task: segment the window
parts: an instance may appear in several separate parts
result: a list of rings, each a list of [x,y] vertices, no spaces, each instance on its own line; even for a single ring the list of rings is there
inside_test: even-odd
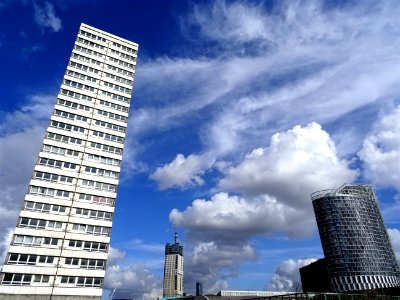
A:
[[[74,49],[80,52],[86,53],[92,55],[97,56],[101,58],[104,56],[99,52],[92,50],[89,49],[78,45],[75,45]]]
[[[13,244],[15,245],[32,246],[40,246],[42,243],[44,238],[40,237],[28,236],[15,235]]]
[[[58,229],[61,229],[62,227],[62,222],[51,221],[47,221],[42,219],[38,219],[22,217],[20,218],[19,227],[42,228],[41,229],[47,228]]]
[[[96,125],[99,126],[112,130],[121,132],[125,132],[126,131],[126,127],[110,123],[98,120],[94,120]]]
[[[104,38],[82,30],[80,30],[80,34],[84,36],[88,37],[92,39],[101,41],[102,42],[106,42],[108,41]]]
[[[100,105],[112,108],[112,109],[124,112],[129,112],[129,108],[124,106],[112,103],[107,101],[101,100],[100,101],[99,100],[100,104]]]
[[[26,265],[36,265],[36,263],[38,256],[36,255],[28,254],[24,254],[10,253],[9,256],[8,262],[9,264]]]
[[[39,256],[39,260],[38,263],[43,264],[52,264],[54,261],[54,256]]]
[[[63,106],[74,109],[78,110],[87,111],[87,112],[90,111],[90,107],[85,105],[80,104],[73,102],[61,99],[58,99],[57,102],[57,104]]]
[[[116,186],[114,185],[101,182],[94,181],[88,180],[82,180],[82,182],[81,186],[88,188],[96,189],[100,190],[104,190],[112,192],[116,192]]]
[[[37,283],[45,283],[49,282],[49,276],[47,275],[34,275],[34,279],[33,281]]]
[[[40,157],[39,160],[38,164],[54,168],[59,168],[76,170],[76,164],[51,159]]]
[[[81,55],[73,52],[71,56],[71,58],[77,59],[82,61],[92,63],[90,64],[95,64],[100,66],[101,64],[101,62],[97,60],[90,58],[86,56]]]
[[[48,220],[47,225],[46,227],[56,229],[61,229],[62,227],[62,222],[53,221],[49,221]]]
[[[2,284],[7,285],[30,285],[32,280],[33,275],[31,274],[27,274],[9,273],[5,273],[2,282]]]
[[[90,259],[76,258],[69,257],[65,258],[65,263],[66,265],[75,266],[79,266],[80,268],[95,269],[104,269],[105,267],[105,261],[103,260]]]
[[[113,42],[112,45],[118,48],[131,53],[135,54],[136,52],[136,50],[132,48],[130,48],[126,46],[124,46],[120,44]]]
[[[42,212],[50,212],[50,211],[54,212],[65,213],[66,209],[66,206],[54,205],[49,204],[45,203],[38,202],[26,201],[25,204],[25,210],[37,211]]]
[[[112,171],[93,167],[86,166],[85,168],[85,172],[88,173],[94,174],[95,175],[104,177],[109,178],[117,179],[119,177],[119,173],[117,172]]]
[[[129,76],[133,78],[133,72],[128,71],[124,69],[123,69],[110,65],[107,64],[108,69],[116,72],[121,74]]]
[[[83,233],[97,235],[103,235],[108,236],[110,233],[111,227],[95,226],[83,224],[73,224],[72,226],[72,230],[75,231],[77,231]]]
[[[48,197],[52,197],[69,198],[70,192],[61,190],[56,190],[48,188],[34,186],[30,186],[29,190],[29,194],[43,196]]]
[[[70,240],[68,245],[70,246],[68,247],[81,248],[82,248],[83,244],[83,242],[78,240]]]
[[[54,115],[60,117],[72,120],[74,120],[83,122],[87,122],[88,118],[80,115],[75,114],[68,112],[63,111],[56,109],[54,111]]]
[[[124,138],[119,136],[113,135],[107,133],[96,131],[92,131],[92,135],[96,137],[103,138],[105,140],[106,140],[118,143],[122,143],[124,142]]]
[[[78,266],[79,264],[79,260],[81,259],[77,258],[65,258],[65,264],[68,265],[74,265]]]
[[[126,123],[127,123],[127,117],[120,115],[116,114],[101,110],[97,110],[97,114],[108,118],[111,119],[119,121]]]
[[[103,90],[102,93],[102,95],[109,97],[115,100],[121,101],[127,103],[129,103],[131,98],[127,97],[113,93],[108,92]]]
[[[112,49],[110,49],[111,51],[111,53],[115,54],[123,58],[133,61],[135,61],[135,57],[131,55],[126,54],[122,52]]]
[[[102,278],[84,277],[78,277],[77,284],[77,286],[94,287],[101,287],[102,282]]]
[[[85,95],[75,92],[65,89],[60,89],[60,94],[63,95],[74,98],[87,101],[92,101],[93,98],[89,96]]]
[[[45,245],[57,246],[58,244],[58,239],[54,238],[46,238],[48,237],[44,238],[43,243]]]
[[[97,74],[99,71],[97,69],[87,66],[83,65],[79,63],[73,62],[75,61],[70,61],[69,65],[77,69],[93,73]]]
[[[64,143],[67,143],[81,145],[83,140],[75,138],[62,135],[49,132],[47,132],[46,137],[46,138]]]
[[[88,40],[78,37],[77,40],[77,41],[82,43],[91,47],[94,47],[100,49],[104,49],[104,46],[100,45],[101,44],[94,43]]]
[[[126,84],[131,86],[133,83],[133,81],[116,75],[114,75],[110,73],[105,73],[105,76],[114,80],[121,83]]]
[[[84,209],[80,208],[76,208],[75,214],[80,215],[96,219],[109,220],[113,219],[112,218],[112,213],[110,212],[99,211],[93,210]]]
[[[102,252],[107,252],[107,244],[104,243],[83,241],[77,240],[70,240],[68,244],[69,248],[70,247],[91,251]]]
[[[84,242],[83,250],[95,251],[102,252],[107,252],[107,244],[103,243],[93,242]]]
[[[120,160],[107,157],[92,154],[88,154],[88,160],[98,162],[104,164],[118,166],[120,166]]]
[[[94,204],[105,205],[109,206],[113,206],[114,204],[115,199],[106,197],[102,197],[93,195],[83,194],[79,194],[79,200],[84,201],[88,201]]]
[[[115,147],[98,143],[92,142],[90,144],[90,148],[103,151],[106,152],[112,153],[120,155],[122,155],[122,149],[120,148]]]
[[[33,179],[56,182],[67,183],[72,183],[73,181],[73,177],[66,176],[49,173],[43,172],[35,171],[33,175]]]
[[[114,57],[109,56],[108,59],[113,62],[117,63],[122,66],[129,68],[134,68],[134,65],[132,64],[119,59],[114,58]]]
[[[131,94],[132,90],[129,88],[128,88],[118,85],[108,82],[104,81],[103,82],[102,80],[103,85],[124,93]]]
[[[21,219],[20,217],[19,227],[25,227],[36,228],[40,228],[44,229],[46,226],[46,220],[29,218],[22,217]]]
[[[75,284],[76,278],[77,277],[71,276],[62,276],[61,279],[61,283],[64,284]]]
[[[51,127],[67,131],[74,132],[82,134],[86,133],[85,132],[85,128],[78,126],[68,124],[52,120],[50,123],[50,125]]]

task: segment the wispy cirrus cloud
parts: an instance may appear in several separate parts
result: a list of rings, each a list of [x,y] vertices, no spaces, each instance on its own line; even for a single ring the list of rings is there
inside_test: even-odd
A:
[[[45,29],[49,28],[51,31],[56,32],[60,31],[62,28],[62,22],[61,20],[56,14],[54,6],[52,3],[46,2],[41,6],[35,2],[33,2],[34,14],[34,20],[37,25],[44,30]]]

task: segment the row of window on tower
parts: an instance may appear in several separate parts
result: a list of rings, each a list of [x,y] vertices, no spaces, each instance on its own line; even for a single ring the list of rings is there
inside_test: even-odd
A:
[[[4,273],[2,280],[2,285],[47,285],[54,281],[54,276],[35,274],[6,273]],[[89,277],[67,276],[56,276],[55,285],[60,285],[80,287],[101,287],[103,283],[103,278],[99,277]]]
[[[81,29],[79,32],[79,34],[86,37],[91,39],[95,41],[98,41],[103,43],[107,43],[109,41],[105,38]],[[124,51],[135,54],[137,53],[137,50],[123,45],[114,41],[110,41],[111,45]],[[102,49],[105,47],[101,48]]]
[[[77,240],[70,240],[66,239],[64,245],[62,245],[62,239],[58,238],[47,237],[43,237],[28,235],[16,234],[13,238],[11,245],[21,246],[36,247],[59,249],[63,246],[64,249],[73,250],[80,250],[98,252],[107,252],[108,247],[107,243],[89,241]]]
[[[91,69],[87,69],[88,72],[92,71],[93,73],[97,73],[101,72],[101,69],[106,69],[128,77],[128,78],[125,79],[132,80],[133,80],[134,75],[134,71],[128,71],[133,69],[132,68],[126,69],[122,67],[127,67],[125,62],[118,63],[118,59],[117,61],[109,59],[110,62],[117,63],[118,67],[108,63],[97,60],[88,56],[72,52],[71,57],[71,59],[79,60],[79,61],[90,64]]]

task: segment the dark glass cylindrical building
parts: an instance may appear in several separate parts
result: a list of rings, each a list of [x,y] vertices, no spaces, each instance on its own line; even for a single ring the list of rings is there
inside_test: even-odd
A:
[[[316,192],[311,195],[315,214],[332,289],[335,292],[353,291],[400,286],[400,274],[393,249],[390,242],[389,237],[371,185],[360,185],[346,184],[336,190],[328,190]]]

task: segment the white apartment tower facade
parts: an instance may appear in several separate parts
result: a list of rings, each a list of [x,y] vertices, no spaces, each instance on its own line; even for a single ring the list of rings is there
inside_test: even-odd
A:
[[[16,227],[0,276],[0,299],[101,299],[105,270],[125,137],[138,48],[137,44],[84,24],[81,25],[45,136]]]
[[[165,247],[165,257],[164,272],[163,293],[163,297],[168,297],[183,296],[183,278],[184,268],[183,251],[183,247],[177,241],[177,234],[175,230],[174,240],[174,244],[167,243]]]

